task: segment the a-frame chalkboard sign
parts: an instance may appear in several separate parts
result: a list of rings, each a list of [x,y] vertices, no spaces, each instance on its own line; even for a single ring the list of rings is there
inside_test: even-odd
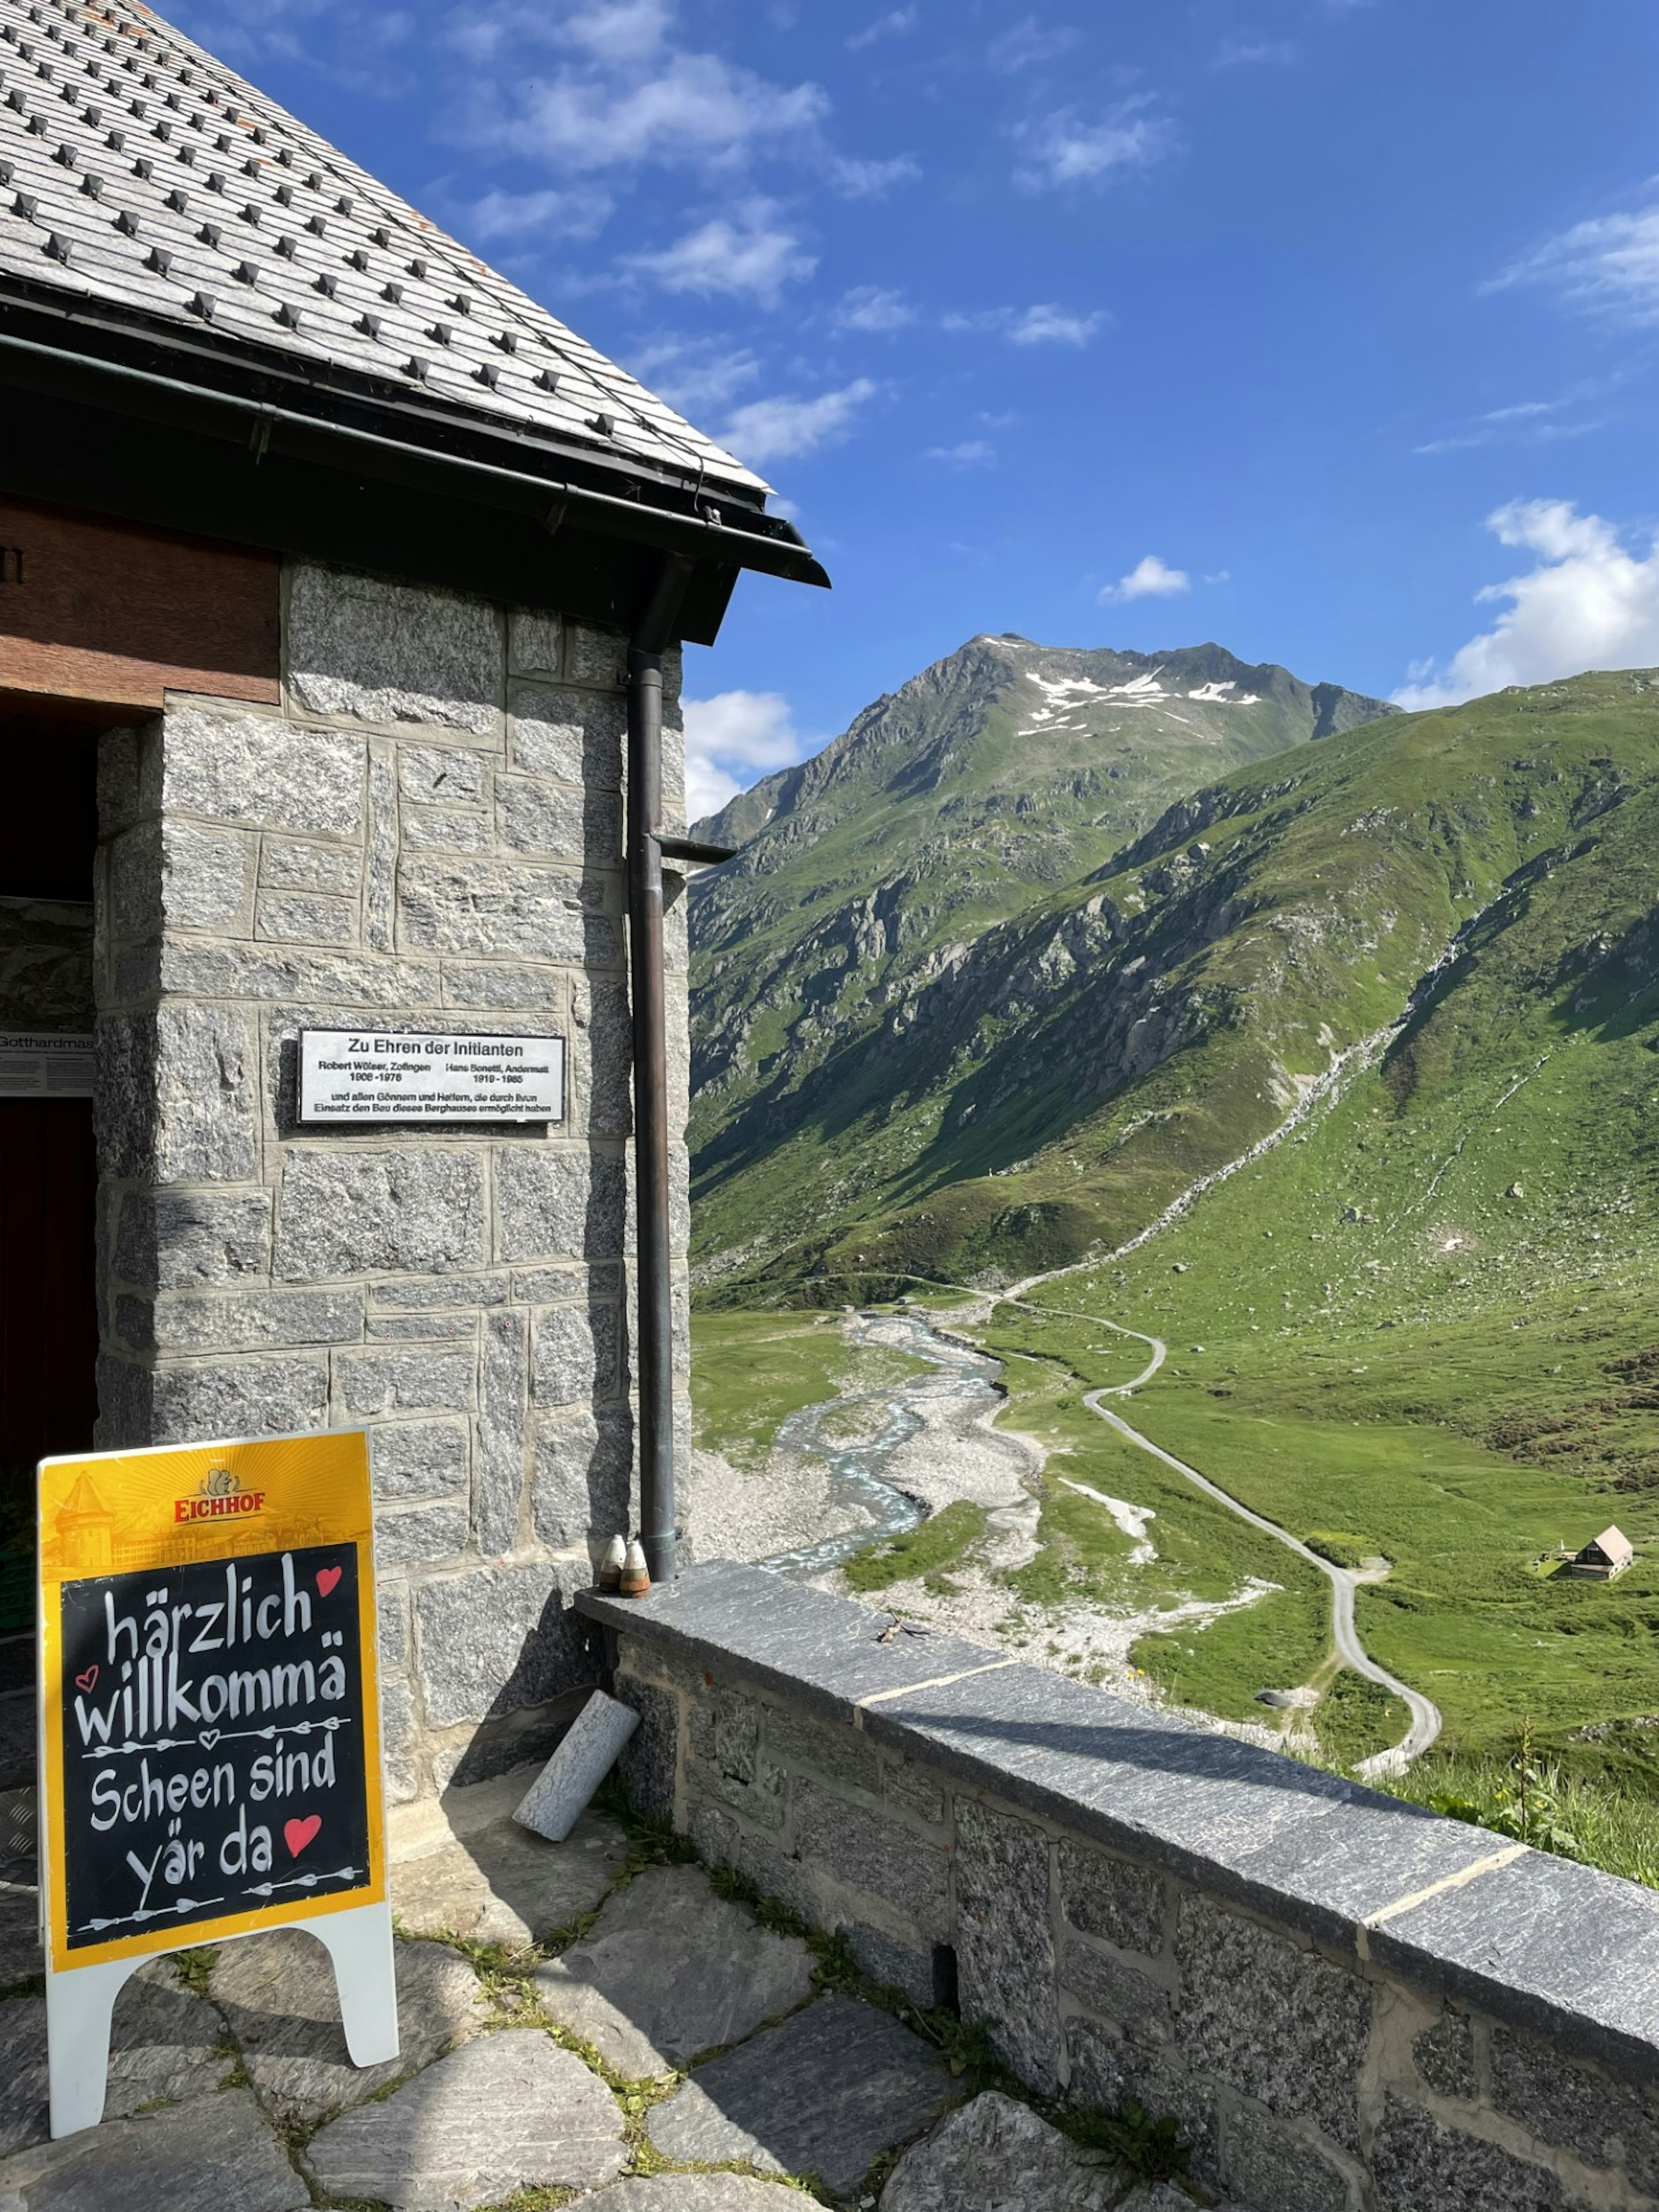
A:
[[[327,1433],[45,1460],[40,1468],[40,1859],[52,2136],[94,2124],[102,2116],[112,2006],[123,1983],[148,1956],[283,1925],[310,1929],[331,1954],[351,2058],[365,2066],[398,2055],[391,1914],[385,1877],[371,1500],[364,1435]]]

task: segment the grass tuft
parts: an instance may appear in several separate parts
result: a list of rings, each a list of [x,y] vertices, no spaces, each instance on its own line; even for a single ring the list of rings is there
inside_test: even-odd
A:
[[[956,1500],[913,1529],[848,1559],[842,1565],[843,1577],[850,1589],[862,1594],[881,1589],[896,1582],[921,1577],[935,1595],[950,1591],[945,1571],[967,1564],[986,1532],[986,1509],[968,1500]]]

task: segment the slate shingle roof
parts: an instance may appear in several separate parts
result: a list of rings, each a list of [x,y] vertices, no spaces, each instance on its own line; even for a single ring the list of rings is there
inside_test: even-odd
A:
[[[759,500],[765,483],[617,367],[302,124],[148,9],[121,0],[0,0],[0,293],[13,281],[137,319],[158,319],[253,355],[399,387],[466,422],[539,434],[623,465],[630,461]]]

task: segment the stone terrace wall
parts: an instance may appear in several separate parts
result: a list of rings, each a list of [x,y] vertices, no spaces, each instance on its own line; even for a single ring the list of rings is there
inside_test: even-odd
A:
[[[712,1562],[637,1605],[587,1595],[579,1607],[611,1630],[617,1692],[644,1717],[625,1759],[630,1790],[728,1866],[823,1929],[844,1928],[865,1969],[925,2005],[957,1995],[964,2020],[988,2019],[1000,2059],[1034,2091],[1114,2108],[1127,2099],[1181,2118],[1201,2179],[1257,2212],[1550,2212],[1659,2204],[1659,1897],[942,1635],[917,1635],[859,1606],[744,1568]]]
[[[536,612],[302,564],[285,577],[283,708],[176,696],[153,725],[101,739],[97,928],[103,1445],[368,1426],[376,1495],[390,1790],[398,1801],[482,1775],[547,1746],[592,1668],[566,1601],[590,1577],[589,1547],[628,1521],[633,1454],[624,1295],[631,1077],[623,939],[624,640]],[[568,1118],[556,1127],[301,1129],[295,1125],[295,1038],[302,1025],[558,1032],[568,1036]],[[671,994],[683,1126],[686,1065],[683,986]],[[688,1243],[683,1153],[677,1248]],[[683,935],[670,931],[670,964],[683,971]]]

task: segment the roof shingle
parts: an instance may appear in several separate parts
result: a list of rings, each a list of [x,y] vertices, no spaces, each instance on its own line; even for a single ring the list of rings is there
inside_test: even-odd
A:
[[[524,430],[757,497],[766,484],[584,340],[303,125],[150,11],[122,0],[0,0],[0,276],[193,330],[266,356],[400,385],[486,428]]]

